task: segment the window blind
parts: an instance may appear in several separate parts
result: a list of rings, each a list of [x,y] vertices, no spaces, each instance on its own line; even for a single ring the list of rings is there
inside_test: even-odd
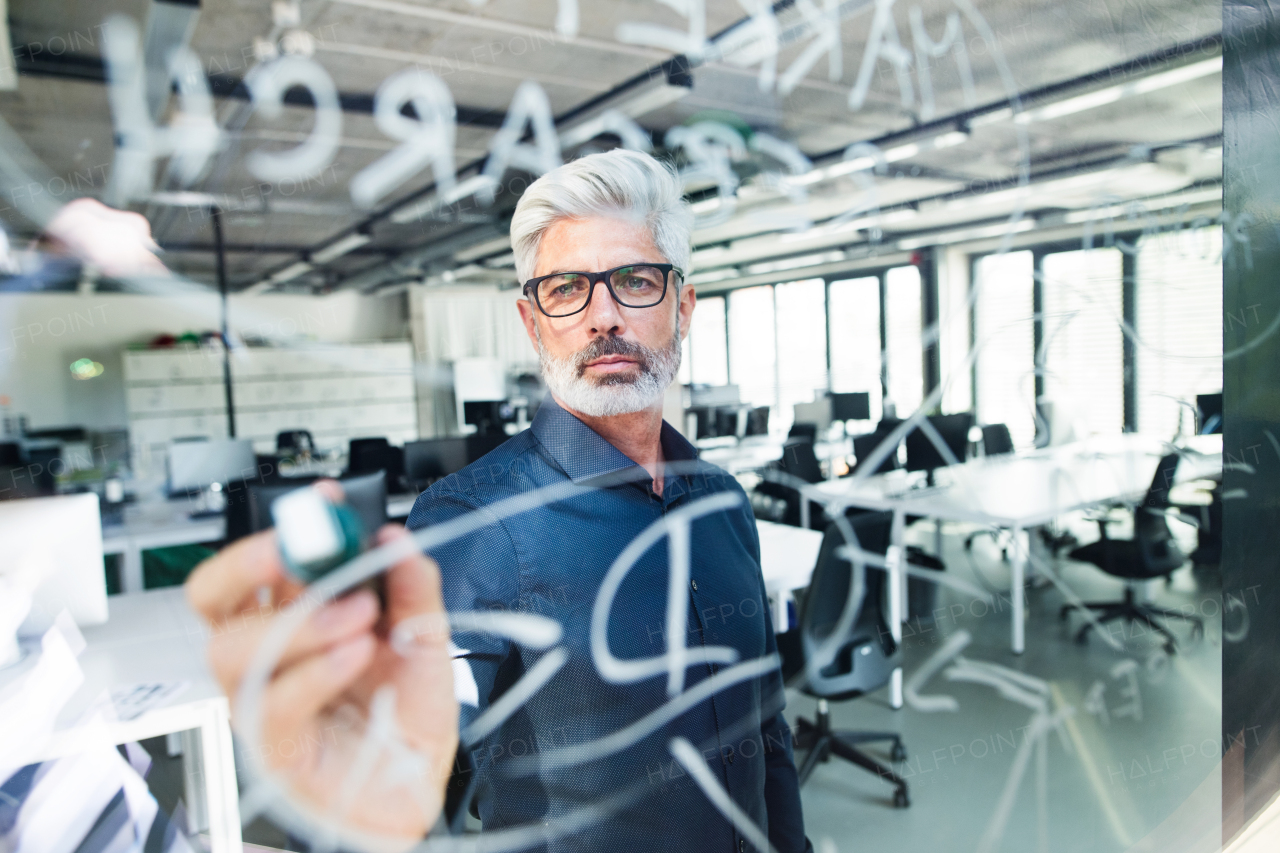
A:
[[[1094,249],[1049,254],[1043,259],[1045,378],[1044,395],[1066,414],[1080,439],[1090,434],[1113,434],[1123,430],[1123,397],[1124,391],[1122,313],[1122,255],[1118,249]]]
[[[811,402],[827,390],[825,299],[825,281],[819,278],[775,285],[777,343],[778,405],[775,420],[779,428],[789,429],[795,404]]]
[[[890,269],[886,275],[886,315],[888,384],[888,395],[895,403],[898,416],[905,417],[915,411],[923,401],[922,297],[919,270],[912,265]]]
[[[1195,394],[1222,391],[1223,316],[1222,287],[1222,233],[1219,226],[1161,235],[1141,240],[1137,259],[1135,341],[1137,381],[1137,425],[1140,431],[1170,439],[1180,430],[1185,434],[1194,431],[1192,412],[1178,401],[1194,406]],[[1235,322],[1254,323],[1254,317],[1247,311]]]
[[[978,421],[988,424],[1003,423],[1007,425],[1015,445],[1026,446],[1033,441],[1035,433],[1034,335],[1033,318],[1033,258],[1030,250],[985,256],[977,263],[973,285],[977,292],[975,301],[976,395]]]
[[[756,406],[777,404],[777,367],[773,287],[766,285],[732,291],[728,304],[729,330],[729,381],[738,385],[741,400]],[[790,413],[774,413],[786,416],[789,423]]]
[[[831,387],[834,392],[866,392],[870,393],[871,415],[874,420],[881,418],[881,347],[879,323],[879,280],[876,276],[831,282],[829,293],[829,324],[831,363]]]

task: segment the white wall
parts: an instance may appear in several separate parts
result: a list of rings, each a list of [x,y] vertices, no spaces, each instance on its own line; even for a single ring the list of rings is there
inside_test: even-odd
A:
[[[127,424],[123,385],[121,353],[129,344],[144,343],[162,333],[178,334],[219,329],[221,304],[216,294],[165,296],[102,293],[98,294],[0,294],[0,396],[10,396],[13,414],[25,414],[33,428],[79,424],[99,429],[125,428]],[[408,326],[403,296],[369,297],[349,292],[320,297],[287,295],[233,296],[228,300],[232,333],[278,339],[300,338],[339,343],[408,339]],[[104,364],[104,374],[92,380],[73,380],[69,367],[73,361],[87,357]]]

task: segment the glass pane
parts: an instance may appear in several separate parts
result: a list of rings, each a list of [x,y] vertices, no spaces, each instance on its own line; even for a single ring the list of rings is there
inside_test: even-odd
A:
[[[975,305],[977,419],[984,424],[1007,424],[1016,446],[1030,445],[1035,435],[1034,332],[1033,315],[1033,256],[1028,250],[1001,255],[992,255],[980,258],[973,287],[977,290]]]
[[[733,291],[729,298],[729,369],[730,381],[738,386],[741,400],[754,406],[775,406],[777,402],[777,355],[775,341],[774,293],[772,286],[760,286]]]
[[[825,308],[825,282],[821,278],[776,285],[778,370],[779,380],[779,406],[776,416],[777,430],[788,430],[794,417],[793,404],[810,402],[827,391]]]
[[[1119,433],[1123,428],[1123,413],[1122,256],[1118,249],[1098,249],[1050,254],[1043,259],[1044,339],[1044,398],[1053,406],[1055,417],[1064,412],[1077,439],[1092,434]]]
[[[829,296],[830,312],[829,323],[831,347],[831,387],[834,392],[869,392],[872,420],[879,420],[881,413],[881,348],[879,324],[879,280],[876,276],[831,282]]]
[[[1196,431],[1192,409],[1196,395],[1222,391],[1222,329],[1204,319],[1222,315],[1222,228],[1214,227],[1145,239],[1140,244],[1137,261],[1135,342],[1137,378],[1137,424],[1139,431],[1166,439]],[[1257,320],[1247,310],[1243,316],[1228,318],[1228,323],[1244,329]]]
[[[725,299],[722,295],[698,300],[694,309],[689,336],[687,340],[691,363],[689,381],[714,385],[728,384],[728,356],[725,335]]]
[[[886,309],[888,396],[895,403],[898,416],[905,417],[915,411],[923,401],[924,376],[923,371],[921,282],[918,268],[912,266],[890,269],[886,276]]]

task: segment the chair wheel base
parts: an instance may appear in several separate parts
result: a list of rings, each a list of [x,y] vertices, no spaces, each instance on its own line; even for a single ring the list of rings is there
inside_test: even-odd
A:
[[[899,789],[894,792],[893,799],[893,807],[904,809],[910,807],[910,800],[907,791]]]
[[[904,745],[900,743],[895,743],[891,750],[891,760],[894,762],[905,762],[908,756]]]

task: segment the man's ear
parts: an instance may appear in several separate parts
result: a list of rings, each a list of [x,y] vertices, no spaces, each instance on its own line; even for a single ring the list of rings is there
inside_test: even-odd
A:
[[[681,288],[677,307],[681,336],[681,340],[686,339],[690,331],[691,319],[696,303],[696,295],[694,287],[685,282]]]
[[[532,346],[536,354],[538,351],[538,343],[536,327],[536,319],[534,315],[535,309],[529,299],[525,298],[520,298],[516,303],[522,321],[525,327]]]

